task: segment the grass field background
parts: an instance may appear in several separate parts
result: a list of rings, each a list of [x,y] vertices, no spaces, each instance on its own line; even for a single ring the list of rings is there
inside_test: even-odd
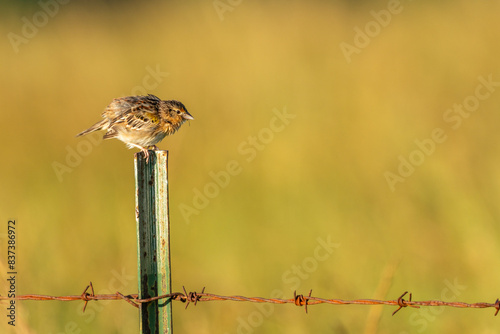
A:
[[[294,292],[339,299],[376,298],[395,299],[408,289],[415,299],[493,303],[499,297],[500,141],[499,3],[460,1],[345,2],[179,1],[175,2],[120,2],[92,3],[70,2],[46,9],[39,3],[1,3],[0,99],[2,130],[0,263],[5,265],[7,220],[17,219],[18,294],[79,295],[90,280],[98,293],[137,293],[133,152],[118,141],[99,141],[99,136],[73,137],[99,120],[101,112],[114,97],[144,93],[182,101],[195,119],[158,145],[169,152],[172,272],[173,290],[206,291],[216,294],[292,298]],[[359,333],[368,328],[367,333],[495,333],[499,326],[493,310],[429,309],[404,309],[392,318],[393,307],[310,305],[308,314],[296,306],[259,306],[249,303],[213,302],[194,305],[174,304],[174,331],[181,333]],[[17,327],[13,330],[2,315],[0,332],[22,333],[138,333],[138,311],[125,302],[90,302],[84,315],[81,302],[26,302],[17,303]]]

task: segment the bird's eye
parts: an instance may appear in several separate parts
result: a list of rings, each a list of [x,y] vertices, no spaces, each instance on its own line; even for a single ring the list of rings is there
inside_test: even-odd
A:
[[[182,113],[181,112],[180,110],[176,110],[176,111],[178,115]]]

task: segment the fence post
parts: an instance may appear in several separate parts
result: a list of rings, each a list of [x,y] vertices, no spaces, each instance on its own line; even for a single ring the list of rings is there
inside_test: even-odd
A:
[[[149,161],[148,164],[142,151],[135,154],[136,205],[137,239],[138,243],[138,269],[139,299],[148,298],[171,293],[170,243],[168,183],[168,151],[149,151]],[[140,333],[172,333],[172,302],[169,298],[163,300],[140,304]]]

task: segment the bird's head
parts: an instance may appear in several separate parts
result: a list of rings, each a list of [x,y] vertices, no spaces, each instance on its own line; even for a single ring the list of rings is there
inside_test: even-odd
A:
[[[188,120],[192,120],[194,119],[191,114],[187,111],[186,107],[180,102],[175,100],[170,100],[168,101],[161,101],[165,103],[163,106],[169,120],[173,125],[179,125]]]

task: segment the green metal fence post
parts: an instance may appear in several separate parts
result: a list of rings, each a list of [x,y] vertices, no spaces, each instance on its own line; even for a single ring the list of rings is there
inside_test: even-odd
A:
[[[136,203],[137,237],[138,243],[138,266],[139,298],[143,299],[171,293],[171,276],[170,259],[168,177],[168,151],[149,151],[149,160],[146,164],[145,155],[141,152],[135,154]],[[140,333],[172,333],[172,301],[168,299],[141,304],[140,311]]]

